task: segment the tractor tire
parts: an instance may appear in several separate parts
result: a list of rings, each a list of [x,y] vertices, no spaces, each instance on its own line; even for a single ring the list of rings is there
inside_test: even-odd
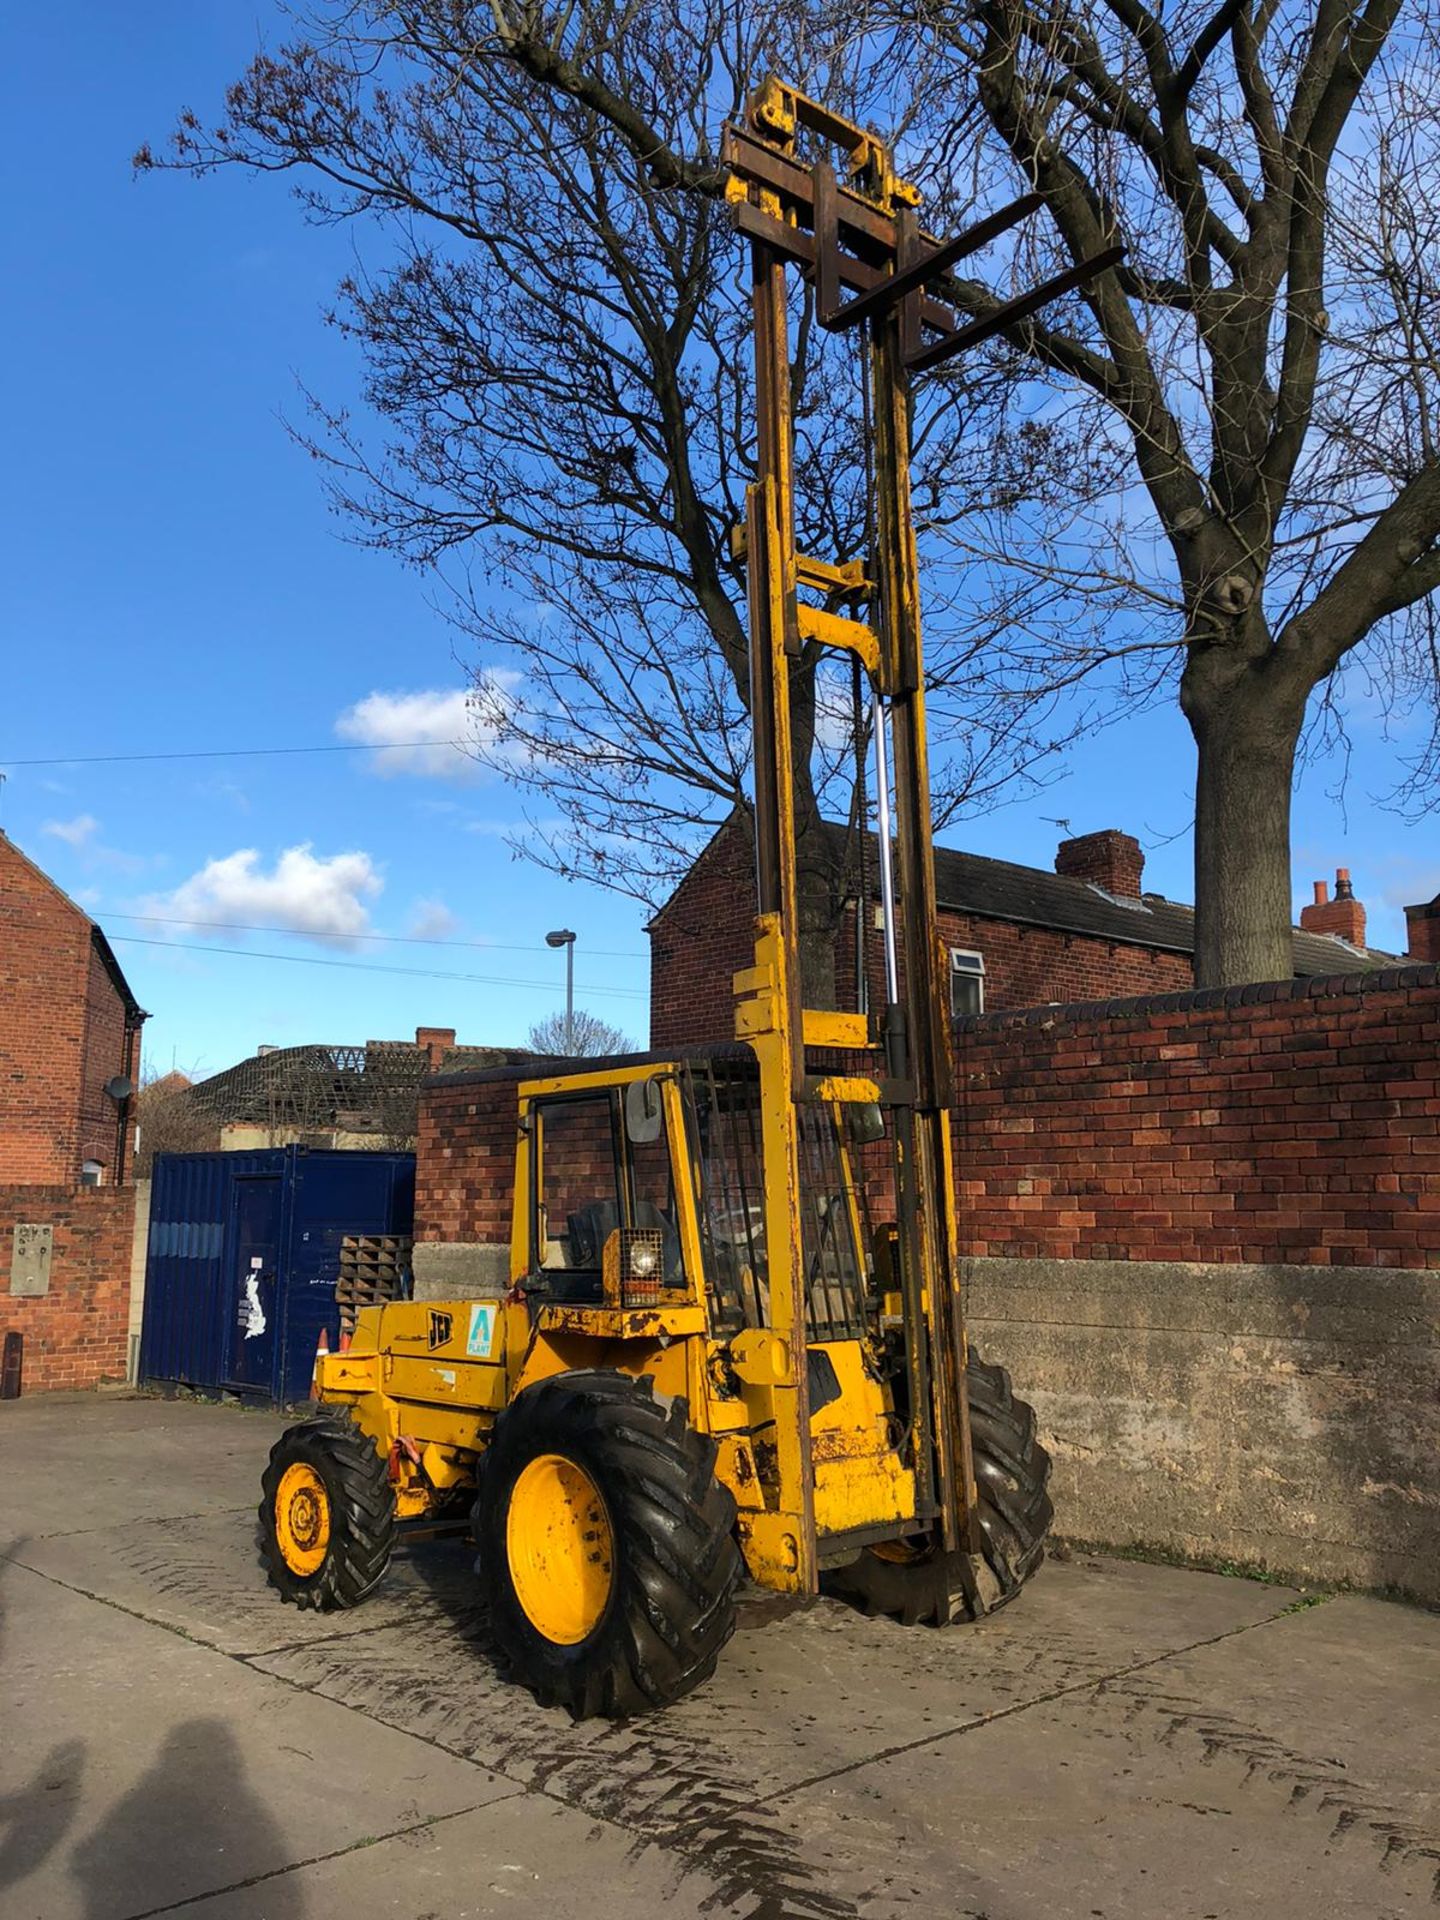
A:
[[[904,1624],[942,1625],[976,1621],[1010,1602],[1041,1565],[1053,1510],[1047,1490],[1051,1461],[1037,1440],[1034,1409],[1014,1396],[1008,1371],[971,1354],[967,1368],[971,1431],[982,1552],[945,1554],[938,1546],[898,1544],[865,1550],[856,1561],[823,1575],[824,1590],[850,1601],[870,1614],[894,1618]]]
[[[319,1417],[292,1426],[275,1442],[262,1481],[263,1498],[259,1510],[259,1547],[270,1584],[292,1605],[326,1611],[353,1607],[369,1595],[388,1568],[396,1536],[396,1506],[384,1459],[371,1440],[346,1418]]]
[[[541,1705],[566,1707],[574,1719],[630,1716],[671,1704],[708,1679],[735,1624],[735,1591],[743,1565],[733,1537],[735,1501],[714,1477],[715,1444],[689,1426],[685,1400],[657,1398],[650,1381],[599,1370],[574,1372],[539,1382],[523,1391],[498,1418],[482,1463],[473,1530],[479,1552],[476,1563],[497,1657],[508,1677],[530,1688]]]

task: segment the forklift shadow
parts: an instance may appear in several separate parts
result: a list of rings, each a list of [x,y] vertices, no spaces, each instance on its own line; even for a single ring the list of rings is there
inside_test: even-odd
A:
[[[475,1570],[475,1549],[468,1532],[406,1541],[404,1535],[386,1584],[392,1590],[401,1581],[431,1602],[455,1635],[498,1668],[494,1645]]]

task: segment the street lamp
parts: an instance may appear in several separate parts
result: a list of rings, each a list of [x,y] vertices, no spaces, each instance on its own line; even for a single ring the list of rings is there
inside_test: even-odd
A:
[[[573,959],[576,934],[573,930],[561,929],[546,933],[546,944],[553,949],[565,948],[566,952],[566,998],[565,1047],[567,1055],[573,1055],[574,1048],[573,1025]]]

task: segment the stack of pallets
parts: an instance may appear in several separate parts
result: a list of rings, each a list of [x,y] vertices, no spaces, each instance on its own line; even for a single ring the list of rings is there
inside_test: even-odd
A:
[[[342,1238],[336,1296],[341,1335],[354,1334],[359,1309],[407,1297],[413,1239],[407,1235],[347,1235]]]

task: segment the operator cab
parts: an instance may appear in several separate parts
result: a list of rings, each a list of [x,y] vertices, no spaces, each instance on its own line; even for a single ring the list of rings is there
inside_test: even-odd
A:
[[[749,1048],[739,1045],[685,1058],[653,1054],[554,1063],[561,1071],[521,1084],[522,1127],[529,1141],[529,1191],[517,1194],[517,1228],[524,1208],[523,1294],[535,1312],[544,1303],[602,1307],[703,1301],[715,1339],[770,1324],[758,1062]],[[804,1106],[800,1118],[800,1205],[808,1340],[859,1338],[872,1329],[877,1306],[869,1193],[884,1157],[878,1112],[823,1102]],[[607,1246],[614,1271],[607,1286]]]

